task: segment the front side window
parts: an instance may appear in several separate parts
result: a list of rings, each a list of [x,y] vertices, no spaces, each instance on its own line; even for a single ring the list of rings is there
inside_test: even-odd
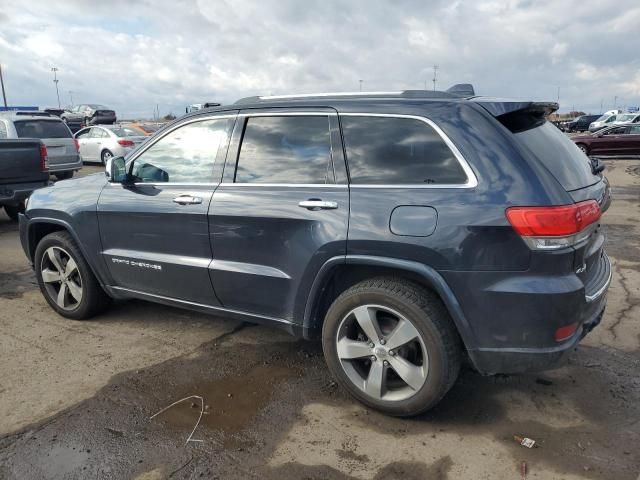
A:
[[[135,182],[155,182],[202,183],[213,183],[213,167],[219,147],[228,141],[229,132],[234,120],[225,118],[199,121],[181,126],[160,139],[138,157],[134,161],[131,172]]]
[[[299,184],[323,184],[333,182],[333,173],[331,169],[331,147],[329,121],[327,115],[317,116],[298,115],[300,116],[269,116],[248,118],[240,149],[234,182],[263,184],[274,183]]]
[[[467,183],[467,176],[455,155],[442,138],[430,125],[418,119],[394,117],[354,116],[342,116],[341,120],[351,184],[412,185],[455,185]]]
[[[640,125],[636,126],[634,125],[629,128],[629,134],[637,135],[640,134]]]
[[[0,121],[0,138],[7,138],[8,134],[7,133],[7,128],[4,122],[2,121]]]

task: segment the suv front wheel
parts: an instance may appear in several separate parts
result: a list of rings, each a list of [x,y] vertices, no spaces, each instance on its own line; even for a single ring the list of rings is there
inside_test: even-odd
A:
[[[444,306],[436,295],[412,282],[397,278],[382,277],[364,281],[346,290],[334,301],[326,315],[322,334],[324,355],[329,368],[340,384],[359,400],[370,407],[395,416],[414,416],[436,405],[454,383],[459,373],[461,356],[460,339]]]
[[[35,272],[39,286],[45,298],[52,308],[65,317],[78,320],[87,319],[102,311],[109,303],[110,299],[102,289],[75,242],[69,233],[60,231],[49,234],[42,239],[37,246],[34,257]]]

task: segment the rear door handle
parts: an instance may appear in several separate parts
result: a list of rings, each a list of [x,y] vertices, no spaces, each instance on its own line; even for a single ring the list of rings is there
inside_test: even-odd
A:
[[[186,205],[201,204],[202,202],[202,198],[189,195],[181,195],[179,196],[174,198],[172,202],[182,205]]]
[[[337,202],[329,201],[324,201],[317,199],[309,199],[311,200],[302,201],[298,204],[300,207],[309,209],[310,210],[317,210],[324,209],[322,210],[331,209],[337,209],[338,207]]]

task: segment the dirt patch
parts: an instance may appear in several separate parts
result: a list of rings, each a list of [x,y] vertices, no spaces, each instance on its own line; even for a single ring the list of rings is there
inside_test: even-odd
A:
[[[0,298],[11,299],[18,298],[22,296],[24,292],[38,287],[34,272],[31,270],[22,270],[24,271],[6,273],[0,272]]]
[[[607,223],[605,227],[607,236],[606,250],[608,254],[618,259],[625,260],[631,262],[640,262],[640,240],[630,225],[624,224],[611,224]]]
[[[632,176],[636,177],[640,177],[640,165],[630,165],[632,166],[628,166],[625,170],[625,172]]]

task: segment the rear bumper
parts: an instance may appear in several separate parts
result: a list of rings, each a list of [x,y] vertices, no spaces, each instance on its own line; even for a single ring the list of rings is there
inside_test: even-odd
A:
[[[585,335],[600,323],[605,310],[607,291],[611,281],[612,270],[608,257],[603,253],[591,279],[586,285],[575,275],[543,277],[521,273],[502,276],[487,272],[470,274],[466,271],[466,278],[453,276],[448,281],[459,300],[471,329],[474,343],[466,348],[476,369],[483,374],[510,373],[547,370],[559,366]],[[568,339],[557,342],[555,336],[557,329],[575,324],[577,328]]]
[[[82,169],[82,161],[79,155],[77,160],[73,162],[57,163],[52,163],[50,159],[49,168],[49,172],[52,173],[70,171],[76,171]]]
[[[48,179],[47,181],[33,182],[21,184],[0,186],[0,205],[16,205],[23,201],[36,189],[45,187],[49,184]]]
[[[469,355],[475,367],[480,373],[488,375],[500,373],[505,374],[543,371],[557,368],[563,365],[569,355],[583,338],[600,323],[605,311],[605,307],[603,307],[591,318],[580,326],[572,338],[558,346],[542,348],[518,348],[478,349],[469,351]]]

